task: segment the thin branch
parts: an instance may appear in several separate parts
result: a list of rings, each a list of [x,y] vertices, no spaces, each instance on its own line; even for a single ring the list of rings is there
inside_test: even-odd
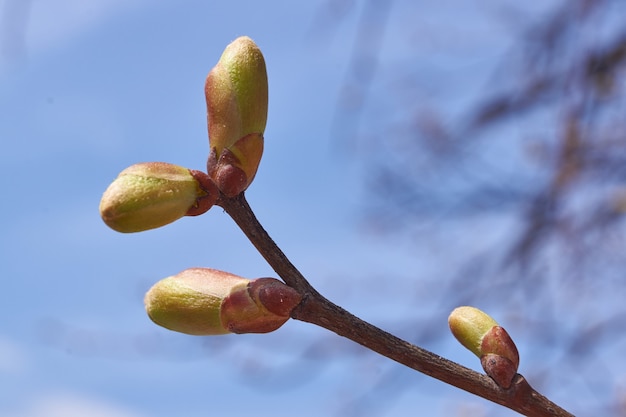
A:
[[[316,291],[279,248],[258,221],[247,202],[243,193],[233,198],[221,198],[218,204],[228,213],[274,270],[287,284],[300,292],[304,296],[301,304],[292,311],[292,318],[318,325],[402,364],[439,380],[528,416],[573,416],[533,389],[522,375],[516,375],[512,386],[506,390],[501,388],[490,378],[396,337],[360,319],[328,300]]]

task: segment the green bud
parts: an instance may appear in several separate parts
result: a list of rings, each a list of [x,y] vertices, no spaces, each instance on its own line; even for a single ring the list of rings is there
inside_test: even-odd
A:
[[[186,215],[197,215],[207,211],[215,202],[219,194],[217,188],[206,174],[168,163],[158,162],[136,164],[122,171],[104,193],[101,200],[99,209],[103,221],[114,230],[125,233],[136,232],[157,228],[170,223]]]
[[[496,321],[488,315],[475,307],[463,306],[455,309],[450,315],[448,321],[450,329],[457,340],[465,347],[479,357],[482,355],[481,346],[483,338],[491,328],[498,325]]]
[[[207,165],[209,173],[223,193],[231,197],[245,190],[253,180],[259,165],[263,150],[263,135],[266,125],[268,105],[268,86],[266,68],[264,58],[258,46],[248,37],[240,37],[227,46],[218,63],[208,74],[205,85],[205,91],[207,106],[207,118],[210,146],[210,155]]]
[[[450,329],[455,337],[460,343],[479,357],[484,370],[499,386],[506,389],[510,387],[519,365],[519,354],[515,344],[506,331],[491,317],[477,308],[465,306],[456,308],[450,315],[448,320]]]
[[[222,326],[220,311],[222,302],[232,291],[246,286],[248,282],[246,279],[221,271],[203,268],[191,268],[157,282],[147,293],[144,300],[147,313],[153,322],[161,326],[171,330],[194,335],[215,335],[229,333],[227,329]]]
[[[171,277],[161,280],[148,291],[145,298],[145,304],[148,315],[156,324],[171,330],[193,335],[216,335],[228,333],[266,333],[277,329],[288,320],[292,309],[300,302],[301,296],[292,288],[273,278],[264,278],[250,280],[222,271],[206,268],[191,268]]]

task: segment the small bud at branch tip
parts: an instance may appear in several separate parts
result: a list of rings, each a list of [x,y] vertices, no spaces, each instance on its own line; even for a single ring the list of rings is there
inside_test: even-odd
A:
[[[457,308],[451,313],[448,320],[451,331],[460,343],[479,357],[484,370],[500,387],[506,389],[510,387],[519,365],[519,354],[515,344],[506,331],[491,317],[477,308],[464,306]]]

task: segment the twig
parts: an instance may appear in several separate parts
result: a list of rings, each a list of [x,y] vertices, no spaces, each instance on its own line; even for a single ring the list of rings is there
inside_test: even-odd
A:
[[[217,202],[232,218],[279,276],[290,286],[303,294],[303,301],[292,311],[292,318],[318,325],[334,332],[393,360],[439,380],[528,416],[545,416],[574,417],[566,411],[533,389],[522,375],[517,374],[511,387],[506,390],[501,388],[489,377],[446,359],[394,336],[360,319],[328,300],[316,291],[279,248],[258,221],[247,202],[243,193],[233,198],[222,198]]]

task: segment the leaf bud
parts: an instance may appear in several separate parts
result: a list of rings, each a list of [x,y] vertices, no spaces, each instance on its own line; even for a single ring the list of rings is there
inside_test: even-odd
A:
[[[264,58],[258,46],[248,37],[243,36],[238,38],[227,46],[217,64],[208,74],[205,85],[205,91],[207,106],[207,121],[209,134],[210,152],[207,164],[208,172],[223,193],[229,197],[233,197],[247,188],[256,174],[263,150],[263,135],[266,125],[268,105],[268,86],[266,68]]]
[[[514,343],[506,331],[491,317],[477,308],[466,306],[455,308],[448,320],[450,329],[455,337],[460,343],[479,357],[484,370],[499,386],[506,389],[510,387],[519,365],[519,353]]]
[[[198,215],[207,211],[217,200],[219,193],[215,185],[207,174],[172,164],[161,162],[151,162],[132,165],[121,172],[103,194],[99,208],[102,219],[110,227],[119,232],[127,233],[143,231],[160,227],[170,223],[186,215]]]
[[[300,302],[301,296],[292,288],[273,278],[262,278],[250,280],[222,271],[206,268],[190,268],[176,275],[164,279],[155,284],[147,293],[145,299],[146,310],[149,316],[156,324],[171,330],[193,335],[217,335],[229,333],[266,333],[276,330],[288,320],[292,309]]]

